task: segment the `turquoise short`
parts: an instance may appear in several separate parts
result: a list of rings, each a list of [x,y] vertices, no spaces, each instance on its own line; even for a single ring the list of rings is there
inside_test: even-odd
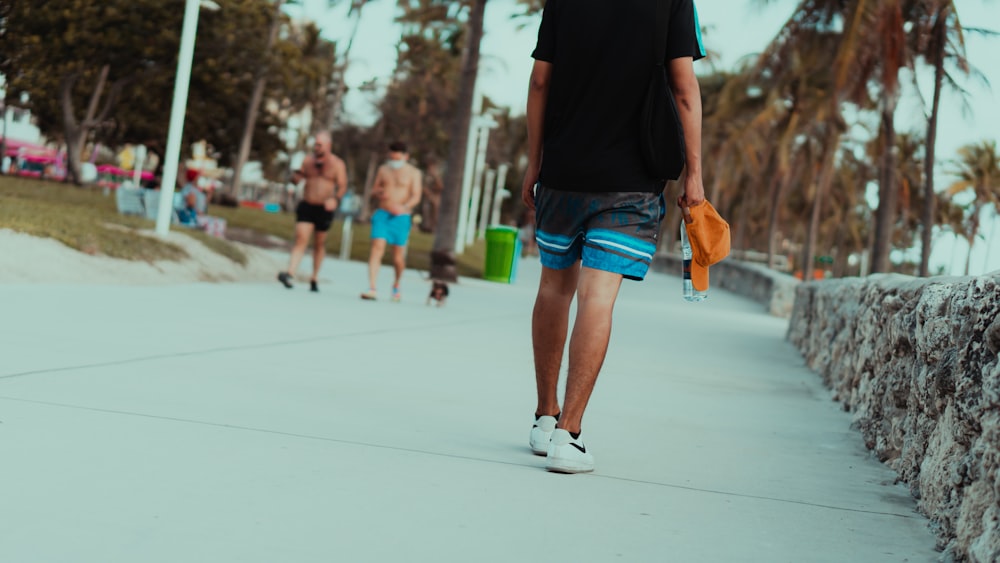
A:
[[[371,222],[371,239],[385,239],[388,245],[403,246],[407,245],[411,227],[411,217],[409,214],[403,215],[393,215],[383,209],[379,209],[372,215]]]

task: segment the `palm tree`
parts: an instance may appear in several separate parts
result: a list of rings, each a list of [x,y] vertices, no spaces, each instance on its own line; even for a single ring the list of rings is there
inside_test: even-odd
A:
[[[345,75],[350,62],[351,51],[361,23],[362,10],[368,0],[351,0],[351,5],[348,12],[348,17],[353,16],[354,20],[351,33],[340,59],[339,64],[335,65],[335,78],[332,87],[332,99],[328,108],[326,127],[329,132],[335,129],[339,119],[342,102],[346,89]],[[327,3],[332,4],[336,0],[331,0]]]
[[[463,52],[462,67],[456,104],[449,138],[450,142],[443,190],[439,212],[439,223],[435,235],[431,257],[431,278],[457,282],[454,253],[457,240],[457,226],[461,195],[461,185],[464,172],[465,153],[471,123],[476,81],[478,73],[486,0],[468,0],[467,35]]]
[[[774,84],[789,83],[794,89],[794,106],[804,117],[795,135],[798,140],[797,149],[798,158],[803,159],[799,179],[806,195],[811,195],[808,226],[805,232],[802,259],[803,271],[808,272],[813,261],[822,214],[822,206],[832,181],[840,139],[847,127],[842,116],[842,90],[835,88],[834,75],[829,71],[836,66],[841,35],[833,31],[832,21],[840,8],[835,2],[819,2],[807,0],[801,3],[798,9],[759,58],[758,66],[768,88],[775,88]],[[864,96],[855,93],[855,99],[868,102]]]
[[[965,222],[965,237],[969,245],[969,250],[965,267],[965,275],[969,275],[972,249],[979,232],[982,211],[992,205],[994,212],[1000,211],[1000,157],[996,141],[982,141],[981,143],[967,145],[959,149],[959,159],[955,162],[956,168],[952,174],[958,179],[945,191],[950,197],[963,193],[971,195],[972,199],[966,207],[967,211]]]
[[[867,104],[872,87],[882,92],[878,100],[883,151],[880,159],[879,208],[876,214],[872,262],[872,271],[888,271],[893,226],[895,222],[896,190],[893,179],[895,136],[894,116],[899,99],[899,71],[911,64],[906,45],[906,29],[903,13],[903,0],[802,0],[775,41],[793,46],[803,42],[808,33],[829,32],[832,40],[829,45],[837,54],[835,62],[831,66],[833,79],[831,116],[840,114],[839,103],[846,101],[861,105]],[[838,34],[832,31],[843,25],[843,31]]]
[[[234,163],[232,182],[230,186],[230,195],[240,198],[239,189],[241,183],[242,170],[249,159],[250,151],[253,139],[253,135],[266,83],[267,71],[267,62],[258,68],[244,123],[244,130],[235,164]],[[270,53],[277,37],[282,20],[282,7],[285,0],[275,0],[273,13],[267,41],[266,51]]]
[[[899,157],[895,173],[895,181],[898,188],[897,206],[896,213],[898,220],[893,232],[895,248],[911,248],[914,244],[914,235],[920,226],[920,208],[916,204],[923,204],[921,190],[923,185],[925,140],[922,135],[911,133],[902,133],[896,136],[896,152]]]
[[[935,206],[938,199],[935,195],[934,175],[936,155],[937,126],[942,90],[946,82],[964,96],[964,91],[956,85],[955,79],[945,66],[948,61],[963,74],[981,74],[967,61],[964,34],[965,30],[959,20],[954,0],[925,0],[913,4],[914,12],[909,18],[914,24],[914,51],[934,68],[934,86],[931,102],[931,109],[927,119],[926,145],[922,217],[922,248],[919,274],[926,277],[929,273],[929,260],[932,244],[932,233],[936,217]],[[997,35],[992,31],[970,28],[968,29],[988,35]]]

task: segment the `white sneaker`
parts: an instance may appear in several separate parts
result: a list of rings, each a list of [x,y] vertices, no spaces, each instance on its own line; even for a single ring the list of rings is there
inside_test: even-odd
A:
[[[529,438],[529,445],[533,453],[537,455],[543,456],[547,454],[550,440],[558,420],[552,416],[541,416],[535,422],[531,430]]]
[[[588,452],[581,438],[574,439],[568,431],[561,429],[554,429],[547,453],[547,461],[546,470],[562,473],[581,473],[594,471],[594,456]]]

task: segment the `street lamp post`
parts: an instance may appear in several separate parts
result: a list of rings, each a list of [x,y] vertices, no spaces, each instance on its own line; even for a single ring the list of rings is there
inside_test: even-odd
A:
[[[219,5],[209,0],[186,0],[174,93],[172,103],[170,123],[160,191],[160,195],[156,226],[156,234],[162,237],[167,235],[173,211],[173,200],[177,175],[190,80],[193,57],[200,7],[215,10],[219,9]]]

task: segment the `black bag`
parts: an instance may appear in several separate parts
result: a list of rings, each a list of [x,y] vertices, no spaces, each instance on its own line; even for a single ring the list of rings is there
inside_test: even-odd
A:
[[[669,80],[665,64],[666,52],[667,30],[669,26],[668,0],[656,0],[657,4],[653,48],[654,63],[643,104],[640,120],[640,146],[647,171],[658,180],[676,180],[685,166],[685,143],[678,110],[669,84]]]

